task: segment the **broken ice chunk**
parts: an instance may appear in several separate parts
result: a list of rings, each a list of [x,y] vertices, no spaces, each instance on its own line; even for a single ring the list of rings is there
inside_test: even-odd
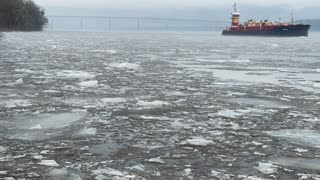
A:
[[[194,138],[192,139],[187,139],[187,140],[180,143],[182,145],[186,145],[201,146],[208,146],[213,144],[215,143],[211,140],[209,140],[201,138]]]
[[[277,168],[279,167],[270,163],[262,163],[260,161],[258,167],[253,167],[262,173],[265,174],[273,174],[277,172]]]
[[[58,164],[56,164],[58,163],[54,160],[41,160],[41,162],[37,163],[40,165],[49,166],[56,167],[60,165]]]
[[[146,161],[150,163],[156,163],[163,164],[167,163],[163,160],[159,158],[161,157],[156,157],[158,158],[152,158]]]
[[[92,80],[88,81],[83,81],[78,84],[79,86],[87,88],[94,87],[95,87],[99,86],[99,82],[96,80]]]

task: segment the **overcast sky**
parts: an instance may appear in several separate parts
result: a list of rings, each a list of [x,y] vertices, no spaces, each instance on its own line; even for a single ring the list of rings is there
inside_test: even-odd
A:
[[[46,7],[62,7],[85,8],[184,8],[199,7],[197,8],[212,6],[225,6],[233,4],[234,0],[34,0],[40,5]],[[255,5],[270,6],[283,5],[294,8],[306,8],[311,7],[320,6],[320,0],[236,0],[243,5],[248,4]]]
[[[116,16],[139,17],[175,18],[186,19],[229,20],[232,9],[232,6],[235,0],[33,0],[39,5],[45,8],[47,15],[52,16]],[[294,12],[296,19],[319,19],[320,15],[320,0],[236,0],[240,9],[242,21],[253,18],[258,19],[267,19],[274,20],[279,18],[290,19],[291,10],[294,9]]]

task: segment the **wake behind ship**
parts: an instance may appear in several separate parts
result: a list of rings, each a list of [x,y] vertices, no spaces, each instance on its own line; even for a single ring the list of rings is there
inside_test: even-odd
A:
[[[234,7],[234,11],[232,14],[232,23],[231,27],[226,28],[228,29],[223,30],[222,35],[228,35],[249,36],[279,36],[288,37],[293,36],[291,37],[298,36],[308,36],[311,25],[298,24],[294,24],[294,19],[292,15],[291,22],[289,23],[281,23],[280,21],[275,23],[271,22],[267,20],[261,21],[258,22],[254,20],[250,20],[246,22],[243,24],[239,24],[240,14],[237,9],[237,5],[235,2]]]

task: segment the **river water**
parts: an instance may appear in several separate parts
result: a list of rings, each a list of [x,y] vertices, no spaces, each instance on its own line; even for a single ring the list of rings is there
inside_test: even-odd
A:
[[[0,178],[71,179],[257,179],[296,179],[301,178],[320,179],[320,146],[320,34],[311,33],[310,37],[288,38],[242,37],[223,37],[218,33],[113,33],[65,32],[42,32],[40,33],[4,33],[0,40]]]

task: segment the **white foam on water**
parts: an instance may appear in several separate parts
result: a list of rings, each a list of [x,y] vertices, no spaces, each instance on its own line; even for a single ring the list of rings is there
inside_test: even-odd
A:
[[[37,164],[41,165],[54,167],[58,167],[60,165],[58,164],[57,163],[55,160],[42,160]]]
[[[123,69],[137,69],[141,66],[140,65],[133,63],[123,62],[121,63],[114,63],[108,64],[109,67]]]
[[[320,133],[319,131],[311,130],[301,130],[296,129],[292,130],[287,130],[271,131],[265,132],[268,134],[272,136],[284,139],[294,144],[297,144],[307,146],[315,147],[320,148]]]
[[[98,87],[99,86],[99,82],[96,80],[91,80],[87,81],[83,81],[77,84],[79,85],[79,86],[87,88]]]

